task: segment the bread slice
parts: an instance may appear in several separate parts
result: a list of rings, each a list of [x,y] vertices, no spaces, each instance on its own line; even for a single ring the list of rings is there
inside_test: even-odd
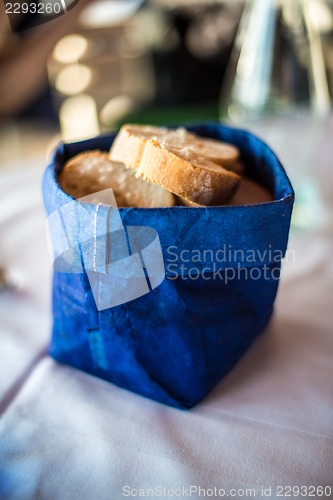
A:
[[[198,156],[207,158],[209,160],[215,163],[217,163],[223,166],[232,166],[239,158],[239,150],[234,146],[214,139],[198,137],[196,136],[190,139],[188,146],[191,151]]]
[[[223,167],[197,151],[206,152],[210,145],[211,140],[200,138],[182,128],[175,130],[170,130],[163,128],[134,125],[124,125],[117,136],[110,150],[110,158],[115,161],[123,162],[129,168],[135,169],[136,176],[152,182],[189,201],[203,205],[217,205],[225,203],[231,198],[239,183],[240,177],[235,173]],[[239,155],[237,149],[232,146],[228,149],[223,143],[221,148],[216,146],[214,141],[215,147],[213,154],[214,158],[219,157],[219,161],[223,162],[223,153],[227,163],[231,164],[231,156],[237,163]],[[207,146],[204,141],[209,141]]]
[[[111,160],[124,163],[127,168],[138,169],[145,146],[145,139],[156,139],[165,135],[168,131],[168,129],[163,127],[145,126],[132,126],[124,125],[120,130],[115,139],[110,151],[110,156]]]
[[[105,189],[112,188],[118,207],[134,207],[147,208],[173,206],[175,203],[175,197],[168,191],[161,187],[137,178],[134,171],[125,168],[124,164],[112,161],[107,154],[96,150],[82,153],[75,156],[68,161],[64,167],[58,178],[58,182],[64,191],[77,199],[97,192]]]
[[[235,193],[227,205],[239,206],[240,205],[247,205],[258,204],[273,201],[273,194],[260,184],[249,178],[243,177]]]
[[[225,205],[235,206],[248,205],[258,204],[273,201],[273,194],[260,184],[246,177],[242,177],[240,183],[231,199]],[[177,201],[180,205],[192,207],[202,207],[202,205],[179,198],[178,197]]]

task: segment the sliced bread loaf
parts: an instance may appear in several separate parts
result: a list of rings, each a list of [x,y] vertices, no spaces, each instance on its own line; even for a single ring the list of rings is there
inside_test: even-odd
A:
[[[204,205],[217,205],[225,203],[231,198],[239,183],[240,179],[239,175],[231,171],[231,165],[238,162],[239,154],[237,148],[211,139],[204,139],[186,131],[182,128],[174,130],[163,128],[134,125],[124,125],[118,134],[110,150],[110,158],[115,161],[123,162],[129,168],[135,169],[137,176],[159,185],[186,200]],[[222,166],[224,162],[228,165],[228,169]]]
[[[97,192],[105,189],[112,188],[117,202],[118,207],[136,207],[147,208],[171,206],[175,204],[175,197],[168,191],[164,188],[135,177],[135,171],[125,168],[124,164],[110,160],[109,155],[96,150],[97,151],[90,151],[79,154],[69,160],[64,167],[58,178],[58,181],[63,190],[75,198],[80,198]]]

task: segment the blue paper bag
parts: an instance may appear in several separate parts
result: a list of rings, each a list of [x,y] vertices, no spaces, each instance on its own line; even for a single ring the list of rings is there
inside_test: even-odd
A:
[[[114,203],[102,204],[81,203],[62,191],[56,179],[66,161],[77,153],[92,149],[109,150],[115,135],[103,136],[77,143],[60,145],[45,173],[43,181],[43,194],[55,251],[53,287],[53,328],[50,354],[59,361],[100,377],[149,398],[180,408],[191,408],[207,395],[235,363],[265,326],[270,317],[278,286],[281,262],[286,250],[294,196],[292,187],[281,164],[269,147],[251,133],[213,123],[187,128],[197,134],[229,142],[237,146],[248,169],[248,174],[271,190],[275,201],[254,205],[206,207],[116,208]]]

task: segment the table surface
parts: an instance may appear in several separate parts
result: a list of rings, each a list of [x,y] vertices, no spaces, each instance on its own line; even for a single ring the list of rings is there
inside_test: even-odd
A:
[[[166,487],[164,498],[172,498],[180,488],[195,487],[224,489],[229,494],[231,489],[255,489],[248,496],[262,498],[262,487],[272,487],[270,498],[279,498],[277,486],[333,486],[333,235],[330,228],[292,229],[289,245],[289,258],[285,261],[273,318],[266,330],[231,371],[202,403],[190,411],[181,411],[158,404],[91,376],[55,362],[47,354],[51,324],[50,303],[51,267],[44,231],[45,220],[40,190],[44,159],[39,157],[28,161],[24,168],[7,168],[0,171],[0,247],[1,265],[21,276],[22,284],[19,290],[5,288],[0,291],[0,412],[0,499],[122,499],[131,487],[158,499],[160,490],[146,492],[148,488]],[[201,497],[192,489],[192,499]],[[245,497],[241,492],[233,498]]]

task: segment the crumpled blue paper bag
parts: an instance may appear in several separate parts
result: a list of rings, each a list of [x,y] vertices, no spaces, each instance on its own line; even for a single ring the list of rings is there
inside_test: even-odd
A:
[[[270,317],[278,286],[281,262],[286,250],[294,196],[292,187],[281,164],[269,147],[251,133],[212,123],[187,128],[198,134],[229,142],[239,147],[249,174],[274,192],[274,201],[255,205],[209,207],[119,208],[114,205],[82,203],[63,192],[57,182],[57,176],[68,159],[78,153],[94,149],[109,150],[115,135],[103,136],[77,143],[60,145],[45,173],[43,181],[43,193],[54,249],[53,314],[54,319],[50,354],[59,361],[100,377],[149,398],[180,408],[191,408],[207,395],[230,369],[263,329]],[[141,292],[133,292],[133,281]]]

